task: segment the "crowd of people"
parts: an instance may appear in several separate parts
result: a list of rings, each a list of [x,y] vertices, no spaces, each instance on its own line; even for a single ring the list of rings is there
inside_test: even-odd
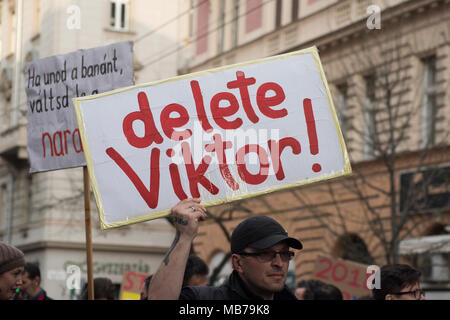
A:
[[[294,292],[285,285],[289,263],[296,253],[291,249],[300,250],[304,247],[300,240],[289,236],[283,227],[275,220],[266,216],[253,216],[242,221],[234,230],[231,236],[231,261],[233,270],[227,282],[219,286],[207,286],[208,266],[201,258],[191,253],[191,247],[198,230],[199,222],[206,218],[206,210],[200,203],[200,199],[187,199],[180,202],[172,208],[172,215],[176,231],[175,239],[157,271],[144,280],[141,290],[141,300],[262,300],[343,300],[343,295],[336,286],[312,279],[299,281]],[[41,272],[36,264],[26,263],[24,252],[13,246],[0,241],[0,300],[51,300],[41,286]],[[421,272],[405,264],[384,265],[380,270],[380,287],[372,289],[371,294],[360,298],[364,300],[425,300],[425,295],[420,286]],[[109,278],[94,278],[94,300],[116,300],[114,284]],[[88,300],[87,284],[80,295],[81,300]]]

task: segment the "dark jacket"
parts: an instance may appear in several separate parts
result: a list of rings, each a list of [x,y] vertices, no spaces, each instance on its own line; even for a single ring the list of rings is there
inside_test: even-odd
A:
[[[41,289],[39,293],[34,297],[30,300],[54,300],[52,299],[51,298],[47,296],[47,294],[45,290]]]
[[[254,294],[248,290],[236,271],[233,271],[230,276],[226,284],[218,287],[206,286],[188,286],[183,288],[179,298],[181,300],[262,300],[262,298]],[[274,300],[296,300],[295,295],[291,293],[289,289],[285,286],[282,291],[275,293]]]

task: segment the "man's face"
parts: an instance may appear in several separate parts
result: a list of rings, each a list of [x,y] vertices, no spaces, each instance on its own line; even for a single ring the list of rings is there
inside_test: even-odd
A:
[[[281,291],[284,287],[287,275],[289,264],[289,259],[282,259],[281,254],[276,254],[270,261],[264,261],[261,256],[256,256],[236,255],[237,256],[238,271],[250,290],[265,299],[273,299],[273,293]],[[279,252],[289,252],[289,246],[284,243],[279,243],[271,247],[263,250],[251,248],[247,248],[243,251],[246,253]]]
[[[11,299],[14,295],[16,291],[16,289],[20,287],[22,283],[22,279],[23,267],[18,267],[11,270],[0,274],[0,300],[7,300]]]
[[[31,279],[29,274],[28,272],[24,272],[22,281],[21,290],[25,292],[28,296],[33,297],[36,295],[36,290],[39,286],[39,282],[37,278],[39,277],[34,278],[36,279]]]
[[[425,295],[421,293],[423,292],[420,287],[419,283],[415,283],[414,285],[411,285],[404,288],[398,292],[401,294],[387,294],[385,298],[387,300],[425,300]]]
[[[304,300],[304,294],[306,290],[306,288],[302,287],[298,287],[300,288],[296,288],[295,293],[296,298],[299,300]]]

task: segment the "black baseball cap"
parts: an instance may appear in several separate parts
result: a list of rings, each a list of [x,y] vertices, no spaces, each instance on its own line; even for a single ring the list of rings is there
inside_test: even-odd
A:
[[[271,218],[266,216],[253,216],[242,221],[234,230],[231,237],[231,253],[241,253],[245,248],[249,247],[257,249],[266,249],[284,240],[291,247],[299,250],[303,248],[302,243],[298,240],[292,237],[288,237],[288,233],[284,229],[278,222]]]

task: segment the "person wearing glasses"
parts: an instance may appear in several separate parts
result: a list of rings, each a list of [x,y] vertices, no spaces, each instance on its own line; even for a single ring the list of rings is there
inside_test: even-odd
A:
[[[380,288],[376,288],[372,289],[372,295],[374,300],[425,300],[425,294],[420,285],[421,272],[405,264],[394,264],[381,267],[380,272]]]
[[[302,245],[300,241],[289,236],[282,226],[272,218],[265,216],[256,216],[250,217],[241,222],[234,230],[231,237],[231,260],[233,270],[225,284],[219,287],[203,286],[189,286],[182,288],[184,270],[192,242],[197,234],[199,221],[206,219],[206,210],[200,203],[200,199],[184,199],[173,207],[171,213],[177,232],[173,243],[152,280],[149,290],[149,299],[184,300],[296,300],[295,296],[287,287],[285,283],[290,260],[294,257],[294,252],[289,248],[302,249]]]

